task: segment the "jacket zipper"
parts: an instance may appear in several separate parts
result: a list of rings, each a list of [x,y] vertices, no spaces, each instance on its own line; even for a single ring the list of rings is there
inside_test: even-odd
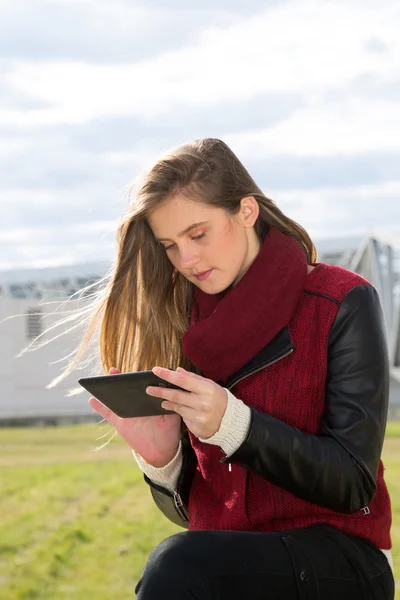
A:
[[[294,348],[291,348],[291,349],[282,355],[277,357],[277,358],[270,362],[264,364],[253,370],[248,373],[247,373],[237,380],[233,381],[229,386],[228,389],[230,389],[247,377],[256,373],[260,371],[265,368],[270,366],[281,360],[290,354],[294,351]]]
[[[166,495],[173,500],[174,506],[176,510],[180,517],[186,521],[189,519],[188,512],[182,499],[181,495],[176,490],[172,490],[167,489],[160,485],[154,483],[145,475],[146,481],[155,489],[161,492]],[[179,480],[178,482],[178,490],[179,488]]]
[[[180,495],[177,491],[173,490],[173,496],[175,507],[178,513],[184,520],[188,520],[188,514],[186,510],[182,499]]]
[[[294,348],[291,348],[291,349],[271,362],[266,363],[250,372],[245,374],[244,376],[235,381],[231,383],[227,389],[231,389],[233,387],[238,383],[247,377],[256,373],[260,371],[266,367],[268,367],[274,364],[280,360],[291,354],[294,350]],[[228,462],[228,471],[231,472],[232,470],[232,464]]]

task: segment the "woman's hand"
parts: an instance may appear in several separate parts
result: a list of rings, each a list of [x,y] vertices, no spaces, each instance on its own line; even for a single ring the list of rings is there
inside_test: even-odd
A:
[[[227,393],[220,385],[211,380],[187,371],[180,367],[175,371],[164,368],[155,367],[151,370],[159,377],[188,391],[179,390],[161,387],[154,387],[150,386],[145,390],[149,395],[165,399],[162,404],[163,408],[174,411],[181,416],[188,428],[196,437],[206,439],[212,437],[219,429],[227,404]]]
[[[175,455],[177,451],[181,434],[181,416],[172,414],[147,417],[121,418],[92,396],[89,400],[91,407],[110,423],[125,440],[132,449],[143,457],[145,461],[157,467],[162,467],[169,463]],[[117,369],[111,368],[108,374],[116,374],[121,373]]]

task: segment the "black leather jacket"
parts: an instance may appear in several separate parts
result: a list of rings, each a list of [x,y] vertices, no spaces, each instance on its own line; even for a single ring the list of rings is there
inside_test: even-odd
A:
[[[388,406],[389,370],[385,325],[378,295],[373,285],[365,284],[354,287],[342,302],[329,334],[328,353],[328,373],[326,387],[326,410],[318,435],[306,433],[271,416],[251,407],[251,422],[246,439],[234,454],[221,460],[244,467],[301,498],[341,513],[353,513],[367,506],[375,495],[377,474],[385,432]],[[184,528],[188,526],[188,503],[191,485],[197,464],[197,459],[186,432],[182,437],[183,461],[176,491],[172,493],[152,482],[145,476],[155,502],[168,519]],[[229,390],[239,381],[281,359],[294,349],[289,330],[286,326],[262,351],[231,377],[226,386]],[[296,461],[288,460],[295,454]]]

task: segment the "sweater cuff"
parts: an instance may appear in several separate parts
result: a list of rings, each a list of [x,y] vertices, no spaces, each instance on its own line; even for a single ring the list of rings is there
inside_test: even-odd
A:
[[[140,469],[152,482],[165,488],[172,492],[176,489],[179,476],[182,466],[182,444],[180,440],[176,455],[173,458],[168,464],[163,467],[156,467],[146,462],[141,455],[137,453],[132,449],[132,453]]]
[[[219,446],[227,456],[231,456],[242,444],[245,440],[249,429],[251,418],[251,410],[243,401],[237,398],[226,388],[224,388],[227,393],[227,406],[219,429],[212,437],[205,439],[199,438],[202,442]]]

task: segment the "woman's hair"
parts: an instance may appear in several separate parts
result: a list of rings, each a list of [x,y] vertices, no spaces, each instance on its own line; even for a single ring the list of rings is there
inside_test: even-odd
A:
[[[191,300],[193,285],[173,267],[160,243],[156,241],[147,221],[148,214],[177,193],[222,209],[232,216],[239,212],[241,199],[252,195],[259,204],[259,216],[254,226],[261,243],[271,225],[294,238],[305,251],[309,264],[316,262],[317,255],[315,247],[306,231],[298,224],[283,214],[271,199],[266,197],[237,157],[222,140],[205,138],[178,146],[160,158],[148,172],[143,175],[139,186],[120,221],[117,232],[117,254],[114,267],[103,280],[102,290],[96,293],[95,300],[85,310],[86,331],[74,356],[62,375],[52,382],[51,387],[72,371],[91,345],[95,332],[102,366],[106,373],[113,366],[123,372],[150,369],[155,365],[176,369],[179,365],[192,371],[194,367],[182,354],[181,339],[189,325]]]

